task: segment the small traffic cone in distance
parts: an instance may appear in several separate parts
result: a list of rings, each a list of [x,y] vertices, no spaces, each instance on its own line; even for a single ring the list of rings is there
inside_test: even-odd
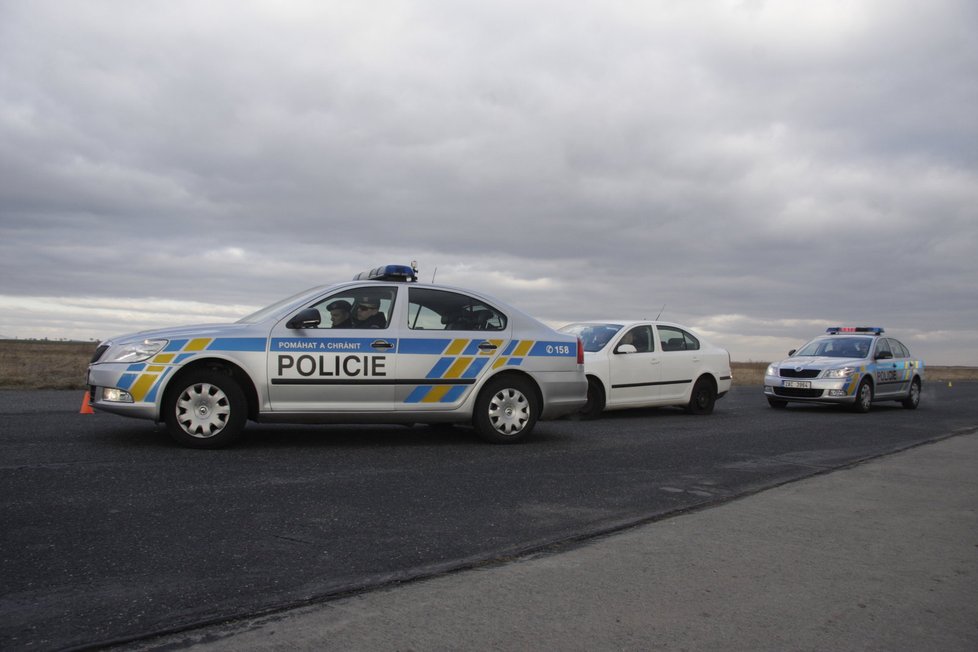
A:
[[[81,407],[79,413],[82,414],[93,414],[95,413],[89,402],[89,392],[85,392]]]

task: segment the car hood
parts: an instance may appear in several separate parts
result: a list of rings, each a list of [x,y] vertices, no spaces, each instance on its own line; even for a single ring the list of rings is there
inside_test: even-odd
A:
[[[844,358],[825,356],[813,357],[805,356],[803,357],[792,357],[781,360],[777,365],[780,368],[817,369],[823,369],[847,366],[859,366],[867,364],[868,360],[864,358]]]
[[[173,339],[193,337],[242,336],[253,336],[267,334],[265,328],[257,329],[255,324],[241,323],[222,323],[191,325],[142,331],[122,335],[110,338],[103,343],[118,344],[131,341],[140,341],[144,339]]]

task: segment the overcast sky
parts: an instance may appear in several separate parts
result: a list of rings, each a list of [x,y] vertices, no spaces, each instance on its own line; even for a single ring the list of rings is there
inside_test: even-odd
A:
[[[312,285],[347,280],[359,271],[385,263],[418,261],[423,278],[487,292],[555,325],[581,319],[661,317],[688,325],[741,360],[774,360],[831,325],[880,325],[930,364],[978,364],[978,4],[971,0],[720,0],[266,1],[0,1],[0,336],[98,339],[148,327],[230,320]]]

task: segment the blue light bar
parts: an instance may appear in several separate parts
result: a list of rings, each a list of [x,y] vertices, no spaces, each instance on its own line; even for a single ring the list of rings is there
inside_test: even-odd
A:
[[[826,334],[853,333],[866,333],[876,335],[881,335],[884,331],[884,329],[880,327],[869,327],[862,326],[858,327],[830,327],[826,329]]]
[[[371,280],[401,282],[417,282],[416,270],[412,266],[404,265],[385,265],[368,271],[362,272],[354,276],[353,280]]]

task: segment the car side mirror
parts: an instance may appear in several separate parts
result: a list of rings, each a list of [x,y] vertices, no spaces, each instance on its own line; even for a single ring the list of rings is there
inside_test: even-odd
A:
[[[793,356],[796,351],[796,349],[792,349],[788,351],[788,357]]]
[[[890,359],[894,358],[892,352],[888,351],[881,351],[883,352],[879,352],[876,356],[876,359],[882,360],[885,359]]]
[[[321,322],[321,316],[319,311],[314,308],[308,308],[301,311],[286,323],[286,327],[290,329],[296,329],[313,328],[318,327]]]
[[[615,352],[619,354],[630,354],[638,352],[635,346],[631,344],[621,344],[616,348]]]

